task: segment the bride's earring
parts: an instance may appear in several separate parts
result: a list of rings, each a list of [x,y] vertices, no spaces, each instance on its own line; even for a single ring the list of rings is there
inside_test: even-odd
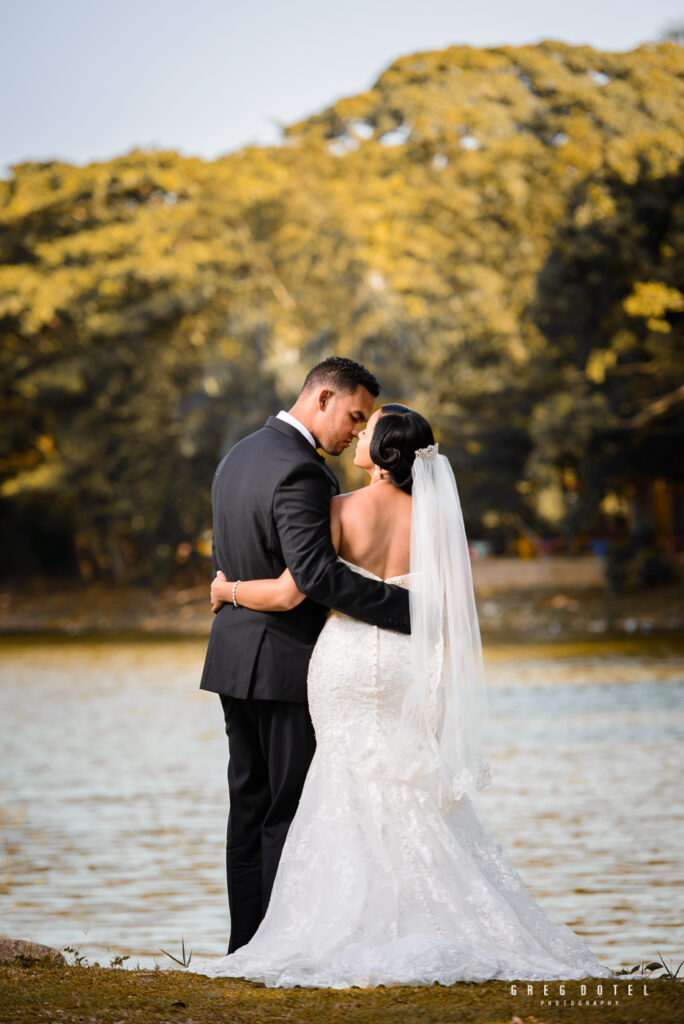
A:
[[[374,465],[374,467],[372,475],[372,482],[376,482],[380,477],[380,467],[376,465]]]

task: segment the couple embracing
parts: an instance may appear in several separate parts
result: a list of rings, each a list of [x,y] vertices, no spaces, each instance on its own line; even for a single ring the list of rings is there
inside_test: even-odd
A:
[[[212,606],[214,618],[200,687],[220,695],[229,745],[226,865],[231,927],[227,956],[193,960],[188,970],[214,977],[244,977],[274,987],[332,987],[445,984],[494,979],[545,980],[613,976],[569,927],[536,904],[502,847],[480,822],[470,797],[490,781],[485,746],[486,701],[481,646],[466,536],[457,488],[449,462],[440,452],[425,417],[394,402],[372,410],[381,388],[365,366],[334,356],[311,369],[293,407],[235,445],[217,466],[212,489],[214,520]],[[318,449],[339,454],[357,438],[354,462],[369,474],[370,485],[345,495]]]

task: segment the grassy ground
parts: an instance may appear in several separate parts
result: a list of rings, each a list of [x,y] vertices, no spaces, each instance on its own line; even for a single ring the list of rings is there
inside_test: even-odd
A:
[[[0,1023],[5,1024],[140,1024],[221,1022],[225,1024],[261,1024],[283,1022],[294,1024],[470,1024],[680,1024],[684,1019],[684,984],[669,979],[601,981],[535,982],[529,995],[525,984],[518,983],[515,995],[510,982],[493,982],[445,987],[334,990],[270,989],[247,982],[228,979],[212,979],[175,970],[152,971],[63,965],[20,958],[0,964]],[[603,984],[603,995],[597,994],[597,986]],[[586,995],[581,994],[580,986],[586,985]]]

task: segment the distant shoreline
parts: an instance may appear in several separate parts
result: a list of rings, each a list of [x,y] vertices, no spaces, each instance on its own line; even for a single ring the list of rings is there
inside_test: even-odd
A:
[[[0,637],[69,637],[85,639],[100,637],[207,639],[214,618],[210,610],[208,584],[183,588],[167,587],[159,592],[128,585],[88,584],[70,583],[18,588],[0,586]],[[600,586],[573,583],[570,579],[538,585],[531,581],[520,587],[479,582],[476,576],[476,599],[483,642],[513,640],[605,639],[662,634],[673,635],[684,631],[684,585],[681,581],[615,597]]]

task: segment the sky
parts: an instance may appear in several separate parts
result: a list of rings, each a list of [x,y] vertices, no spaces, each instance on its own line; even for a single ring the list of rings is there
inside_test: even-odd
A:
[[[8,177],[10,165],[27,160],[60,159],[79,164],[112,158],[136,147],[173,150],[210,159],[248,144],[274,144],[280,137],[279,125],[295,122],[348,95],[368,89],[391,62],[401,55],[463,43],[477,46],[518,45],[552,38],[618,52],[661,37],[665,29],[684,20],[681,0],[577,0],[560,5],[543,0],[329,0],[140,0],[0,0],[0,176]]]

